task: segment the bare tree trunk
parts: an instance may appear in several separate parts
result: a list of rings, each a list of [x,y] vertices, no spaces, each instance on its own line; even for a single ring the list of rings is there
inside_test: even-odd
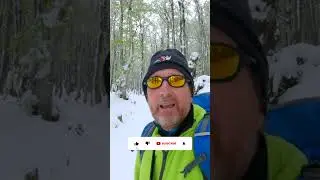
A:
[[[101,56],[101,52],[103,48],[102,49],[103,43],[103,35],[101,31],[100,34],[98,38],[96,46],[96,50],[94,66],[95,71],[94,74],[94,78],[93,80],[94,84],[93,88],[94,94],[93,94],[94,96],[93,100],[94,104],[101,103],[102,98],[101,95],[101,89],[100,85],[102,81],[101,79],[102,75],[102,71],[101,69],[103,66],[103,60],[104,60]]]
[[[178,1],[180,10],[180,37],[181,47],[182,45],[181,50],[183,54],[187,55],[187,48],[188,44],[187,39],[185,23],[185,13],[184,0],[180,0],[182,1]]]
[[[2,34],[4,35],[3,40],[4,40],[3,43],[4,50],[2,50],[2,56],[0,74],[0,89],[2,93],[4,85],[7,75],[9,71],[10,58],[9,53],[6,49],[5,47],[9,47],[10,39],[12,31],[12,25],[11,27],[12,17],[12,13],[7,13],[7,16],[3,16],[5,27],[7,27],[5,32]],[[11,12],[7,10],[12,8],[9,7],[12,7],[12,1],[8,0],[4,9],[8,11],[6,12]]]
[[[123,39],[124,38],[123,35],[123,28],[124,16],[124,12],[123,8],[124,8],[123,0],[121,0],[120,3],[120,11],[121,9],[120,16],[120,23],[119,27],[120,35],[119,39]],[[120,45],[120,62],[123,62],[124,60],[124,54],[123,45]],[[121,63],[122,65],[125,63]]]
[[[208,56],[207,52],[207,40],[205,30],[202,14],[203,14],[198,0],[194,0],[194,2],[196,5],[196,9],[199,23],[200,31],[200,37],[201,41],[200,52],[202,56],[202,59],[206,61]],[[202,65],[202,71],[206,70],[205,69],[205,63],[201,63]]]
[[[185,48],[184,49],[185,55],[187,55],[188,49],[188,40],[186,30],[186,24],[185,11],[184,0],[182,0],[182,16],[183,24],[182,22],[183,28],[183,32],[184,44]]]
[[[167,5],[165,2],[165,7],[164,9],[166,22],[167,31],[166,29],[167,39],[167,48],[171,47],[170,46],[170,21],[169,14],[167,10]]]
[[[170,36],[169,32],[170,34],[169,28],[169,24],[167,24],[167,33],[166,31],[167,37],[167,48],[171,47],[170,46],[170,39],[169,41],[170,37],[168,36]]]
[[[117,68],[117,62],[116,64],[117,56],[117,49],[114,45],[113,48],[111,46],[110,48],[113,53],[113,58],[110,58],[111,63],[109,64],[111,64],[110,69],[111,67],[111,77],[110,75],[111,79],[111,87],[112,87],[114,79],[116,78],[115,71]],[[113,27],[112,32],[113,32],[112,36],[112,38],[114,42],[117,37],[116,34],[116,22],[115,18],[113,19],[112,20],[112,29]],[[112,17],[116,17],[114,16],[117,14],[113,13]]]
[[[100,15],[100,32],[96,45],[95,63],[94,86],[94,104],[101,103],[102,99],[101,94],[102,96],[101,88],[102,78],[100,78],[107,75],[103,74],[102,75],[103,70],[103,66],[105,57],[106,57],[106,53],[103,53],[103,48],[105,41],[105,37],[104,37],[107,32],[108,27],[106,23],[108,23],[107,19],[109,19],[106,10],[107,12],[107,4],[106,0],[105,0],[101,6],[100,9],[101,14]]]
[[[52,94],[53,84],[50,82],[49,82],[47,78],[45,78],[36,81],[33,91],[38,98],[39,102],[39,108],[40,114],[41,114],[43,119],[48,121],[52,121]]]
[[[171,4],[171,16],[172,30],[172,37],[173,47],[176,47],[175,34],[175,27],[174,12],[174,5],[173,0],[170,0]]]
[[[142,50],[141,53],[142,66],[142,70],[140,72],[139,81],[139,85],[142,85],[143,76],[146,70],[145,69],[146,67],[144,57],[145,56],[144,53],[144,47],[145,49],[144,40],[145,36],[144,35],[145,31],[144,33],[144,28],[142,24],[142,20],[140,18],[140,28],[142,28],[142,32],[140,34],[141,38],[140,38],[141,40],[140,45],[141,45],[140,49]],[[141,93],[141,88],[139,88],[139,92]]]
[[[109,2],[108,0],[104,0],[104,3],[102,7],[101,13],[101,17],[100,28],[102,33],[102,37],[103,39],[100,45],[101,45],[101,50],[99,50],[103,52],[99,52],[102,54],[101,61],[101,63],[104,65],[102,69],[101,67],[100,69],[104,74],[101,76],[101,72],[99,77],[105,77],[104,78],[103,84],[107,87],[104,91],[101,92],[106,92],[106,93],[109,97],[110,87],[110,77],[111,79],[110,72],[110,56],[109,52],[110,44],[109,46],[110,40],[109,42],[110,36],[108,32],[110,29],[109,25],[110,21]],[[100,78],[100,83],[102,82],[102,78]],[[108,61],[106,62],[102,62],[106,60]],[[103,69],[104,67],[105,69],[105,70]]]
[[[133,0],[130,0],[128,6],[128,12],[129,30],[129,38],[130,44],[129,55],[128,59],[126,63],[127,67],[127,70],[125,70],[126,76],[125,80],[126,82],[124,88],[123,90],[122,88],[123,96],[123,97],[127,97],[127,95],[126,91],[132,89],[131,85],[132,85],[131,81],[130,77],[131,73],[130,72],[132,64],[134,51],[134,43],[133,45],[134,32],[132,31],[133,27],[132,22],[132,4]]]
[[[179,9],[180,20],[179,23],[180,27],[179,25],[179,38],[180,46],[180,50],[184,55],[185,53],[183,49],[184,44],[183,43],[183,19],[182,15],[183,17],[182,12],[182,2],[180,1],[178,1]]]

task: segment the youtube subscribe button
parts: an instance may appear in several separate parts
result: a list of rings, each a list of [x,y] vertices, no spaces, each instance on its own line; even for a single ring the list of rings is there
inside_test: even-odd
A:
[[[192,137],[129,137],[128,140],[128,149],[131,150],[192,150]]]

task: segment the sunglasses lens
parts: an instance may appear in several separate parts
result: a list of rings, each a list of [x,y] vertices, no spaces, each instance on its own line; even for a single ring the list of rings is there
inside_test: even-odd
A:
[[[147,85],[150,89],[154,89],[160,87],[162,83],[162,81],[163,81],[161,77],[160,77],[154,76],[156,77],[150,77],[147,81]]]
[[[169,77],[168,80],[169,84],[173,87],[180,87],[184,86],[184,85],[186,81],[185,77],[183,76],[177,75],[173,75]]]
[[[231,77],[236,73],[237,73],[240,62],[240,58],[238,52],[236,52],[233,48],[222,45],[212,45],[211,48],[211,64],[210,62],[211,70],[211,75],[214,81],[215,80],[222,80]]]

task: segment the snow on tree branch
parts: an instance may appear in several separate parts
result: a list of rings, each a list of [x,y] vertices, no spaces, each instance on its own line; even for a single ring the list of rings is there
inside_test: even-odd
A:
[[[267,18],[268,12],[270,9],[270,8],[266,3],[261,0],[249,0],[249,4],[251,12],[252,17],[256,20],[261,21],[263,21]]]

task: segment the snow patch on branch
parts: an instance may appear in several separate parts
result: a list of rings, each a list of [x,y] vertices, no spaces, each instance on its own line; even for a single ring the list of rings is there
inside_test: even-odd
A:
[[[320,85],[317,78],[313,77],[320,77],[320,46],[315,46],[308,44],[300,43],[282,49],[278,52],[273,55],[268,57],[269,64],[270,68],[270,79],[272,79],[272,92],[275,93],[285,90],[284,94],[279,97],[279,102],[288,101],[301,98],[315,96],[320,96]],[[288,86],[284,81],[288,81],[287,83],[293,83],[293,85]],[[296,81],[294,83],[292,81]],[[287,87],[284,89],[282,88]]]
[[[267,17],[269,9],[269,8],[266,3],[261,0],[249,0],[249,4],[251,12],[251,14],[253,18],[254,19],[260,21],[264,21]]]
[[[192,52],[190,56],[190,60],[194,61],[198,60],[200,56],[198,52]]]

